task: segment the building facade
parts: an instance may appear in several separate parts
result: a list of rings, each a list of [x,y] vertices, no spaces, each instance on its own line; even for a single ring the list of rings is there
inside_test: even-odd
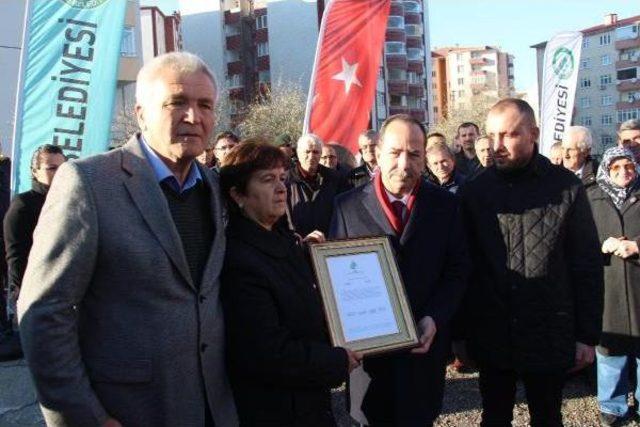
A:
[[[233,121],[240,122],[244,108],[269,87],[280,82],[298,84],[306,95],[309,89],[324,2],[312,0],[228,0],[218,1],[196,0],[181,0],[180,5],[182,17],[185,49],[198,54],[207,62],[225,84]],[[426,1],[394,1],[391,6],[375,97],[371,112],[373,128],[377,129],[389,114],[406,113],[426,123],[433,121],[430,98],[431,76],[431,63],[425,53],[430,52]]]
[[[175,12],[171,15],[167,16],[157,7],[153,6],[144,6],[140,8],[140,29],[142,40],[142,54],[144,63],[148,62],[152,58],[165,53],[182,50],[181,18],[179,12]]]
[[[598,155],[603,153],[607,148],[616,144],[616,134],[619,123],[632,118],[640,118],[640,38],[639,33],[640,15],[618,20],[617,14],[607,14],[602,24],[582,30],[583,40],[574,107],[572,124],[585,126],[591,129],[594,139],[593,154]],[[536,50],[539,94],[542,88],[545,42],[532,46]]]
[[[456,108],[467,102],[474,96],[483,95],[498,99],[515,94],[514,83],[514,57],[496,47],[488,46],[466,47],[455,46],[435,49],[432,63],[439,64],[439,71],[440,82],[436,82],[436,89],[438,93],[433,95],[440,100],[446,98],[447,108]],[[440,118],[444,117],[446,113],[441,111]],[[444,107],[445,102],[441,101],[441,107]],[[441,76],[444,71],[445,77]]]

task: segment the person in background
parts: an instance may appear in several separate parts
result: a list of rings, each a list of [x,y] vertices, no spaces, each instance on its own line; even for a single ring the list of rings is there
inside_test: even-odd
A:
[[[12,201],[3,222],[4,240],[8,270],[8,276],[9,288],[17,295],[22,285],[22,281],[27,264],[28,257],[33,243],[33,233],[35,229],[48,192],[54,177],[59,167],[67,160],[61,148],[55,145],[45,144],[37,148],[33,154],[31,160],[32,190],[16,195]]]
[[[336,156],[337,163],[334,169],[338,172],[344,182],[343,185],[347,185],[347,181],[350,173],[354,168],[356,163],[355,158],[351,152],[344,146],[337,142],[333,141],[328,143],[323,146],[323,151],[325,146],[331,147]]]
[[[427,176],[428,180],[454,194],[458,192],[466,180],[465,176],[457,172],[455,156],[447,145],[439,144],[434,144],[426,150],[426,160],[427,166],[430,172]]]
[[[428,150],[431,146],[436,145],[447,145],[446,138],[444,135],[438,132],[432,132],[427,135],[425,148]]]
[[[464,122],[458,126],[457,133],[457,139],[461,147],[460,152],[456,154],[455,158],[458,169],[459,172],[466,176],[472,173],[480,166],[477,157],[475,150],[475,143],[480,133],[479,128],[474,122]]]
[[[549,159],[551,164],[561,166],[563,165],[563,150],[561,141],[558,141],[551,145],[549,152]]]
[[[640,181],[638,177],[638,166],[632,152],[623,147],[614,147],[605,151],[602,162],[597,173],[597,184],[587,190],[599,236],[604,263],[604,301],[603,326],[599,344],[596,350],[598,398],[601,424],[608,426],[621,425],[634,417],[634,412],[627,403],[629,392],[634,392],[637,400],[640,396],[640,386],[638,382],[640,375],[640,264],[638,260],[640,236]],[[632,382],[632,369],[638,373]]]
[[[596,184],[596,175],[598,168],[598,163],[591,157],[592,137],[590,130],[583,126],[569,126],[565,131],[563,135],[562,146],[563,157],[562,158],[562,163],[565,168],[575,173],[578,178],[582,181],[583,185],[587,188]]]
[[[359,135],[358,142],[359,151],[360,152],[362,164],[350,171],[348,178],[350,186],[354,188],[369,182],[373,176],[377,168],[377,161],[375,152],[378,141],[378,135],[376,131],[369,129]]]
[[[224,162],[225,157],[230,150],[235,146],[240,143],[240,139],[232,132],[228,131],[224,131],[216,135],[214,142],[214,153],[216,161],[218,168],[221,163]]]
[[[287,134],[280,134],[273,140],[273,144],[281,150],[286,156],[290,161],[290,168],[296,166],[296,157],[295,150],[293,146],[293,142],[291,136]]]
[[[618,131],[618,146],[629,149],[634,154],[636,162],[640,164],[640,119],[631,119],[622,123]]]
[[[310,263],[304,252],[304,246],[311,241],[324,242],[324,234],[314,230],[303,241],[298,239],[283,220],[286,210],[287,191],[286,182],[289,159],[277,148],[264,143],[244,142],[229,153],[220,171],[223,191],[229,203],[230,218],[227,230],[227,249],[222,277],[222,300],[226,318],[228,350],[227,362],[241,426],[336,426],[331,411],[330,389],[337,387],[347,380],[349,372],[360,364],[361,355],[344,348],[334,347],[329,343],[322,306]]]
[[[328,144],[324,144],[322,148],[320,159],[320,165],[331,169],[336,170],[338,166],[338,157],[336,151],[332,145]]]
[[[475,147],[477,156],[480,166],[477,168],[475,170],[471,176],[467,177],[467,181],[475,178],[483,172],[494,164],[493,157],[493,151],[491,142],[487,136],[480,136],[476,141]]]
[[[207,144],[207,146],[201,155],[200,155],[195,159],[201,164],[206,167],[213,170],[216,166],[216,160],[214,150],[214,146],[211,144]]]

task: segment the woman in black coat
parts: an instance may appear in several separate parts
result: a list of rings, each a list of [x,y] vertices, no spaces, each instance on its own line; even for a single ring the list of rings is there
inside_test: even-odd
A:
[[[599,345],[596,352],[598,372],[598,398],[603,425],[612,425],[620,422],[631,416],[627,401],[627,395],[633,388],[630,384],[629,369],[640,356],[640,261],[638,255],[638,245],[640,241],[640,179],[638,179],[638,167],[631,152],[623,148],[615,147],[606,151],[596,177],[597,184],[587,189],[601,243],[605,268],[605,282],[603,324],[603,329]],[[640,386],[636,390],[636,396],[640,396]]]
[[[338,386],[347,380],[349,372],[359,364],[360,355],[330,345],[321,304],[310,266],[296,236],[286,228],[285,214],[287,193],[285,183],[289,161],[278,148],[260,143],[247,142],[233,148],[220,171],[223,191],[229,198],[230,217],[227,232],[227,248],[222,279],[222,298],[227,329],[228,367],[240,420],[242,426],[335,426],[331,411],[330,388]],[[310,238],[323,239],[321,233],[312,233]]]

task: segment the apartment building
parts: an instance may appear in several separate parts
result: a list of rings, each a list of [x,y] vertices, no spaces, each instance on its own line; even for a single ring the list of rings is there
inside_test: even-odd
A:
[[[462,104],[468,102],[471,97],[481,94],[496,98],[514,95],[514,57],[497,47],[487,46],[478,46],[466,47],[456,46],[435,49],[432,61],[440,65],[438,71],[440,79],[436,83],[434,96],[440,101],[440,109],[447,103],[441,100],[446,97],[448,103],[447,108],[456,108]],[[447,114],[443,111],[439,110],[441,118]]]
[[[225,0],[218,2],[203,0],[181,0],[180,5],[183,22],[184,49],[199,54],[216,72],[220,81],[224,81],[235,121],[241,121],[243,108],[255,99],[257,95],[276,82],[292,82],[298,84],[308,94],[324,2],[320,0]],[[433,119],[430,98],[431,76],[431,63],[425,53],[430,51],[426,1],[397,1],[392,1],[374,102],[371,111],[373,128],[377,128],[389,114],[408,113],[425,123]]]
[[[597,155],[601,154],[609,147],[615,145],[617,128],[623,121],[633,118],[640,118],[640,38],[639,33],[640,15],[618,20],[617,14],[607,14],[602,24],[581,30],[583,39],[572,123],[590,128],[594,137],[594,147],[592,152]],[[531,47],[536,49],[539,93],[542,87],[545,41]]]
[[[431,52],[432,74],[432,99],[434,118],[434,125],[448,117],[448,109],[449,101],[447,79],[447,68],[446,56],[435,52]]]
[[[158,7],[152,6],[144,6],[140,8],[140,26],[142,41],[142,54],[144,64],[154,57],[165,53],[182,50],[182,44],[181,19],[179,12],[175,11],[172,15],[166,16]]]

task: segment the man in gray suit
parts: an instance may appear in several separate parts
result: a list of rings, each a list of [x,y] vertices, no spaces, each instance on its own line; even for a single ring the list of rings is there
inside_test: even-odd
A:
[[[50,426],[236,426],[237,418],[224,367],[224,324],[219,299],[219,274],[225,248],[223,214],[217,178],[194,160],[204,149],[214,124],[216,85],[214,75],[197,56],[186,53],[172,53],[155,58],[141,69],[137,78],[136,113],[142,131],[121,148],[108,153],[65,164],[59,171],[39,219],[18,305],[24,350],[46,421]]]

